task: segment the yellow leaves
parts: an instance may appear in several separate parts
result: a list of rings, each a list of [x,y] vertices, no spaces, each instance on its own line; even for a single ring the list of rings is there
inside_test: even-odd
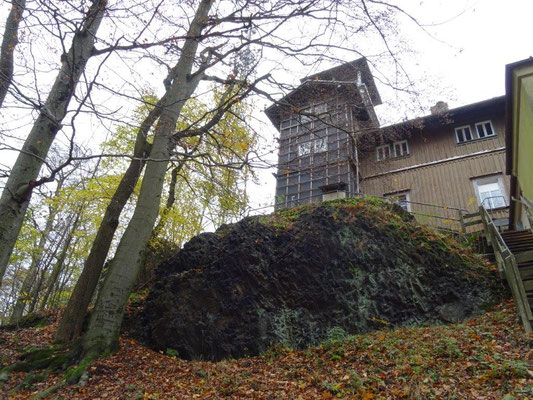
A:
[[[249,147],[248,143],[244,142],[241,142],[237,144],[238,148],[244,152],[248,151]]]
[[[386,320],[378,318],[372,317],[370,320],[374,322],[381,323],[379,324],[386,325],[390,325],[390,322]],[[385,335],[379,335],[378,338],[378,340],[382,341],[386,339]]]
[[[468,205],[470,205],[474,204],[475,200],[474,197],[470,197]]]
[[[361,399],[364,400],[370,400],[375,398],[375,395],[371,393],[367,392],[363,392],[361,395]]]

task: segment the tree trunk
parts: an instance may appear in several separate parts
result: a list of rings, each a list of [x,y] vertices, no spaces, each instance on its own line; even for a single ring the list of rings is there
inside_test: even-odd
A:
[[[26,6],[26,0],[12,0],[12,4],[10,12],[7,18],[0,53],[0,108],[1,108],[13,78],[14,66],[14,52],[18,42],[18,30],[21,19]]]
[[[37,259],[33,260],[27,275],[24,280],[15,305],[10,318],[10,323],[17,323],[22,317],[27,304],[29,304],[29,313],[33,312],[42,283],[45,274],[57,252],[63,239],[65,236],[65,231],[63,231],[62,235],[56,243],[54,243],[55,248],[52,251],[52,245],[47,251],[46,257],[44,257],[45,252],[44,245],[40,252]],[[50,231],[45,231],[43,235],[45,242],[47,239]]]
[[[39,309],[43,310],[45,307],[49,297],[52,293],[55,284],[63,268],[66,258],[71,247],[71,243],[74,238],[74,234],[77,228],[80,221],[80,215],[83,211],[83,207],[80,207],[76,215],[74,220],[71,225],[69,233],[65,240],[60,253],[55,264],[51,274],[46,283],[45,292],[41,301]],[[72,247],[75,249],[76,245],[75,243]]]
[[[175,193],[178,175],[185,163],[186,158],[183,158],[176,167],[172,169],[171,175],[171,179],[169,187],[169,194],[165,205],[162,211],[158,222],[151,234],[146,247],[142,254],[140,265],[140,270],[137,276],[137,279],[133,289],[136,290],[146,285],[151,280],[151,271],[147,262],[151,246],[150,246],[157,238],[163,229],[168,218],[168,215],[174,205],[176,197]],[[155,253],[157,249],[152,247],[151,251]]]
[[[172,170],[171,177],[171,181],[169,187],[169,194],[164,208],[162,212],[159,220],[152,233],[149,241],[156,239],[161,232],[165,225],[169,213],[173,207],[176,198],[175,193],[178,175],[178,174],[182,169],[184,165],[186,160],[184,159],[179,162],[179,164]]]
[[[63,62],[60,70],[46,101],[39,114],[32,128],[12,169],[0,199],[0,286],[26,212],[36,180],[44,160],[67,112],[68,106],[94,47],[95,38],[106,8],[107,0],[94,0],[87,14],[81,30],[74,35],[71,47]]]
[[[32,261],[23,282],[16,301],[10,316],[10,322],[15,323],[19,321],[22,316],[27,303],[33,283],[36,281],[39,270],[39,266],[43,257],[46,243],[52,230],[54,221],[58,211],[57,207],[50,207],[48,216],[43,230],[40,236],[39,241],[32,255]],[[57,184],[55,195],[57,196],[62,188],[63,182],[61,179]]]
[[[198,37],[206,23],[208,13],[215,0],[202,0],[191,23],[179,60],[173,70],[175,74],[174,80],[168,88],[163,110],[155,130],[154,140],[144,176],[138,201],[132,218],[119,244],[92,313],[88,330],[83,339],[83,354],[85,358],[92,359],[108,352],[115,351],[118,347],[118,337],[126,304],[138,272],[141,258],[157,218],[163,184],[172,145],[172,135],[175,130],[178,117],[184,104],[193,93],[199,81],[199,76],[190,77],[199,43]]]
[[[146,138],[150,129],[161,113],[162,109],[159,103],[142,123],[136,137],[134,155],[111,200],[107,207],[81,274],[75,286],[58,326],[55,337],[56,342],[70,342],[80,336],[85,316],[97,285],[117,227],[121,213],[132,193],[145,166],[148,149]]]

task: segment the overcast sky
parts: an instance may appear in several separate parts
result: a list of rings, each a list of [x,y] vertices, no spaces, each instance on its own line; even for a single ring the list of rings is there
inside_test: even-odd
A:
[[[457,0],[439,1],[434,0],[424,1],[407,0],[406,2],[420,5],[420,15],[422,20],[435,23],[450,20],[437,26],[427,27],[440,42],[411,27],[412,47],[420,53],[418,61],[421,70],[425,70],[444,81],[452,90],[450,98],[445,98],[446,93],[436,94],[435,100],[449,101],[452,107],[471,103],[504,94],[504,68],[506,64],[533,56],[532,30],[533,24],[533,0],[470,0],[465,2]]]

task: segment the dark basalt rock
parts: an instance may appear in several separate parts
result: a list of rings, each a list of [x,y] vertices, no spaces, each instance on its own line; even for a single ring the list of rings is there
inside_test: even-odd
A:
[[[491,287],[497,280],[480,260],[469,254],[452,240],[421,227],[404,210],[370,198],[363,200],[347,200],[291,209],[268,216],[246,218],[236,224],[223,226],[216,233],[204,233],[194,238],[175,256],[157,269],[155,282],[148,297],[145,310],[139,321],[143,321],[146,341],[157,349],[176,349],[183,358],[217,360],[225,358],[260,354],[273,344],[280,343],[299,348],[319,343],[333,327],[338,327],[349,333],[360,333],[379,328],[438,320],[449,321],[479,313],[480,305],[498,300]]]

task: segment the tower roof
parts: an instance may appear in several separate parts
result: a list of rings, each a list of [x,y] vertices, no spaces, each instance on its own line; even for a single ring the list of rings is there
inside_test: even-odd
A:
[[[337,66],[306,77],[301,80],[301,84],[295,89],[265,110],[266,114],[274,125],[279,128],[281,113],[288,108],[293,108],[300,105],[303,101],[308,99],[318,87],[338,87],[354,85],[354,89],[360,84],[365,84],[373,105],[378,105],[382,103],[372,74],[365,58],[361,58]]]

